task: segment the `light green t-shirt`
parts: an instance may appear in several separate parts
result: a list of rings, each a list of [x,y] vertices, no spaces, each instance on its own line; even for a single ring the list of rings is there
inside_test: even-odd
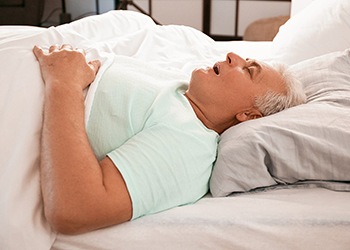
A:
[[[206,128],[196,116],[184,93],[187,88],[185,77],[177,72],[157,68],[131,58],[117,56],[114,62],[106,71],[100,81],[95,94],[87,127],[87,131],[90,142],[97,157],[101,159],[107,155],[114,162],[124,179],[131,197],[133,209],[133,219],[148,214],[154,213],[177,206],[191,203],[196,201],[208,192],[208,183],[216,156],[218,137],[217,133]]]

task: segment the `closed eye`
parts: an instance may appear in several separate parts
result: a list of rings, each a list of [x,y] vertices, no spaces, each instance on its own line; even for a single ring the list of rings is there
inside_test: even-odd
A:
[[[256,67],[252,66],[248,67],[249,72],[252,77],[254,76],[254,74]]]
[[[247,70],[249,73],[251,77],[251,78],[255,78],[257,75],[258,74],[261,72],[262,68],[260,64],[258,62],[254,61],[250,61],[248,64],[248,66],[246,66]]]
[[[248,67],[251,77],[254,78],[260,73],[262,69],[261,64],[256,61],[254,61],[252,60],[249,65]]]
[[[244,67],[244,68],[248,73],[250,76],[251,79],[253,76],[253,71],[252,67]]]

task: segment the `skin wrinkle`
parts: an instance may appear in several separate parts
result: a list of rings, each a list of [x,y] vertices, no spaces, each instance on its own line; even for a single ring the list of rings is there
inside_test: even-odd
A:
[[[41,177],[41,187],[44,203],[45,216],[54,230],[66,234],[77,234],[129,221],[132,217],[133,209],[130,195],[122,175],[109,157],[105,157],[99,162],[96,158],[88,140],[85,128],[84,105],[84,89],[93,81],[100,66],[100,61],[86,62],[85,53],[68,45],[52,45],[47,52],[38,47],[34,47],[33,51],[39,62],[42,75],[45,85],[44,119],[42,132]],[[220,134],[233,125],[251,119],[259,118],[263,115],[254,107],[255,98],[263,94],[269,89],[273,89],[277,92],[281,91],[279,83],[281,78],[280,74],[266,65],[261,65],[261,69],[253,80],[245,67],[251,67],[247,61],[233,53],[228,53],[225,61],[218,62],[219,75],[215,73],[213,68],[197,69],[193,71],[188,88],[185,95],[197,116],[207,128],[211,129]]]
[[[228,53],[225,61],[218,62],[214,64],[213,68],[199,69],[193,71],[189,87],[185,95],[189,100],[199,119],[209,128],[214,130],[220,134],[229,127],[244,121],[251,119],[255,119],[263,116],[255,105],[256,98],[265,95],[268,90],[272,90],[278,93],[285,91],[282,76],[271,67],[251,59],[246,60],[233,53]],[[218,70],[215,70],[216,66]]]

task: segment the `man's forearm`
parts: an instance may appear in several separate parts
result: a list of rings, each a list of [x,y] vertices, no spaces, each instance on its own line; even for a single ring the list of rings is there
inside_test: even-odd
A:
[[[76,209],[87,209],[94,206],[88,203],[92,201],[87,198],[91,191],[89,187],[102,188],[102,175],[100,167],[89,145],[84,126],[84,111],[83,92],[77,88],[68,88],[57,84],[53,86],[47,86],[45,94],[44,120],[42,136],[42,158],[41,165],[42,187],[46,214],[49,220],[54,220],[58,212],[68,218],[82,212]],[[98,190],[93,190],[93,192],[98,192]]]
[[[119,171],[110,159],[106,157],[100,162],[98,162],[91,148],[86,134],[84,120],[84,105],[83,90],[93,81],[100,66],[99,61],[86,62],[85,55],[81,50],[74,49],[69,45],[52,45],[46,53],[40,48],[35,46],[33,51],[39,62],[45,85],[45,95],[44,118],[42,136],[41,183],[46,217],[52,226],[61,233],[77,233],[84,232],[107,226],[124,222],[130,219],[132,214],[131,200],[125,183]]]

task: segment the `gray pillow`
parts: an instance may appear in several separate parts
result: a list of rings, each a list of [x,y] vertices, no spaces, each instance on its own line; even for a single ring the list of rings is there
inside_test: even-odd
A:
[[[232,193],[249,191],[258,188],[282,184],[292,184],[305,181],[327,181],[327,188],[332,188],[329,181],[334,184],[334,189],[339,189],[336,183],[350,181],[350,50],[335,52],[307,60],[291,66],[291,70],[295,72],[303,83],[308,100],[306,104],[291,108],[271,116],[245,122],[229,129],[222,134],[219,144],[217,161],[214,166],[210,184],[210,189],[213,196],[226,196]],[[350,185],[342,183],[340,190],[350,190]]]

